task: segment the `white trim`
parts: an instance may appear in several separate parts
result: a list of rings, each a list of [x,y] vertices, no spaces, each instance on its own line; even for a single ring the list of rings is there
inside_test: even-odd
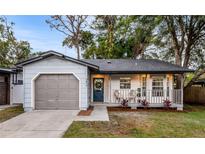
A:
[[[45,75],[48,74],[71,74],[73,75],[78,79],[79,83],[79,109],[83,108],[82,107],[81,100],[81,81],[79,77],[73,72],[39,72],[32,78],[31,83],[31,105],[32,109],[35,109],[35,81],[40,75],[45,74]]]

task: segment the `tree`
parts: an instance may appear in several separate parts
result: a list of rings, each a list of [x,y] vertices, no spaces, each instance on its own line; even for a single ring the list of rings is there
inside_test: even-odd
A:
[[[159,39],[162,40],[161,44],[165,45],[163,46],[170,49],[170,51],[169,52],[174,54],[175,64],[179,65],[180,66],[187,67],[191,65],[191,59],[193,55],[197,56],[200,52],[199,53],[201,46],[201,42],[203,42],[205,38],[205,17],[203,16],[163,16],[163,21],[161,25],[160,30],[161,35],[159,35]],[[178,88],[180,84],[180,80],[178,76],[177,82]]]
[[[127,40],[132,44],[132,57],[133,59],[140,58],[144,58],[145,51],[147,50],[149,46],[153,44],[154,39],[156,35],[157,34],[154,34],[156,28],[159,24],[161,21],[161,17],[159,16],[122,16],[121,19],[119,26],[123,30],[120,30],[122,34],[121,34],[124,39],[124,40],[128,41]]]
[[[91,26],[96,33],[95,37],[94,42],[90,47],[85,50],[84,57],[89,58],[93,57],[98,58],[131,58],[135,59],[138,58],[143,57],[144,53],[148,47],[153,41],[155,36],[154,31],[156,27],[159,23],[160,19],[158,16],[96,16],[94,21]]]
[[[14,35],[13,28],[14,23],[9,23],[6,18],[7,17],[0,17],[0,67],[10,67],[16,63],[22,60],[24,60],[28,58],[30,54],[31,50],[30,44],[26,41],[17,41],[17,40]]]
[[[112,58],[114,57],[115,39],[115,34],[116,26],[117,16],[101,15],[97,15],[99,16],[94,16],[94,19],[90,26],[90,29],[95,32],[94,33],[93,36],[93,40],[91,44],[87,47],[84,54],[82,55],[86,58]]]
[[[68,15],[64,16],[60,15],[54,15],[53,17],[52,15],[50,20],[46,20],[46,24],[47,22],[49,24],[51,28],[53,28],[62,33],[66,36],[63,42],[63,46],[67,46],[70,48],[75,47],[77,54],[77,58],[80,59],[80,49],[82,48],[81,44],[83,37],[82,38],[83,29],[85,28],[87,16],[81,15]]]

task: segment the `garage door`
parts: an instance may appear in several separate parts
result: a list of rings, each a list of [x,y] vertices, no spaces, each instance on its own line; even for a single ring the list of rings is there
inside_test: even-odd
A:
[[[54,74],[50,74],[48,75],[41,75],[36,79],[35,84],[35,109],[48,110],[66,110],[79,109],[79,82],[77,78],[73,75],[63,74],[57,74],[59,75]]]

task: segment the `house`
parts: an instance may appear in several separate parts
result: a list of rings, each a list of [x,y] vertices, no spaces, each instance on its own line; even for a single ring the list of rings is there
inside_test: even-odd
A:
[[[205,87],[205,73],[201,75],[198,80],[195,81],[192,86],[195,87]]]
[[[18,104],[22,104],[23,102],[23,77],[22,70],[20,69],[12,69],[0,68],[0,105],[7,105]]]
[[[109,59],[78,60],[53,51],[48,51],[35,58],[32,58],[17,64],[17,68],[23,69],[24,101],[24,107],[25,111],[29,111],[37,109],[48,110],[56,110],[60,109],[64,110],[76,110],[74,109],[86,110],[90,104],[95,104],[95,103],[114,106],[115,105],[120,105],[121,101],[127,99],[129,100],[129,104],[133,109],[143,105],[138,102],[145,99],[149,102],[149,107],[163,107],[163,99],[169,99],[172,103],[172,107],[176,107],[179,111],[183,109],[183,89],[182,84],[180,89],[174,89],[174,77],[177,73],[182,75],[187,72],[192,72],[192,70],[158,60],[136,59]]]

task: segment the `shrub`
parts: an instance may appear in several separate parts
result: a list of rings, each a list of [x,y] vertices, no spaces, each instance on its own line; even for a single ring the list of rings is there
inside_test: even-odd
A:
[[[121,106],[124,107],[128,107],[128,100],[127,99],[123,99],[121,103]]]
[[[143,100],[139,99],[138,98],[137,103],[141,103],[141,101]]]
[[[163,100],[164,107],[166,108],[170,108],[172,104],[172,102],[168,99],[164,99],[166,100]]]
[[[149,106],[149,102],[145,99],[143,100],[141,100],[141,104],[145,107],[147,108]]]

